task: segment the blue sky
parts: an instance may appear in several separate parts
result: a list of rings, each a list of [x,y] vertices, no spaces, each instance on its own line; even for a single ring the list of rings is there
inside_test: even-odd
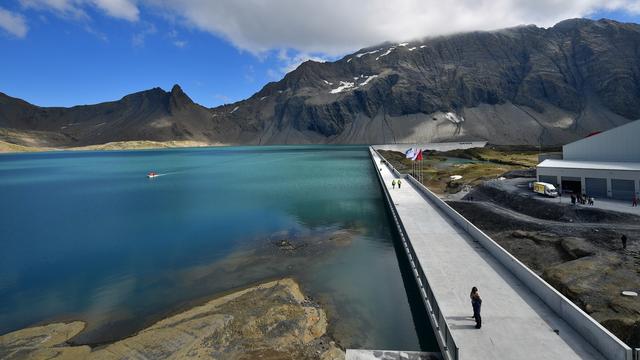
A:
[[[383,0],[371,0],[366,7],[359,1],[325,2],[294,0],[199,1],[194,0],[3,0],[0,4],[0,91],[42,106],[69,106],[115,100],[129,93],[157,87],[168,90],[177,82],[194,101],[206,106],[214,106],[247,98],[270,81],[278,80],[289,70],[306,59],[332,60],[363,47],[388,40],[394,41],[449,32],[498,28],[526,23],[548,26],[564,18],[583,16],[594,18],[608,17],[621,21],[640,22],[640,4],[636,1],[603,2],[593,1],[587,7],[578,1],[544,6],[520,5],[522,1],[503,1],[499,12],[485,4],[479,9],[463,1],[458,5],[431,4],[428,13],[424,5],[432,0],[405,0],[402,9],[387,8]],[[486,10],[485,20],[476,20],[474,16]],[[448,13],[455,13],[460,21],[450,21]]]

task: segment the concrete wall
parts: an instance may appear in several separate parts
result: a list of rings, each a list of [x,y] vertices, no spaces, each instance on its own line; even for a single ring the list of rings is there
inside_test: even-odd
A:
[[[563,160],[603,161],[614,162],[640,162],[640,119],[607,131],[563,146]]]
[[[607,179],[607,197],[612,197],[611,179],[617,179],[632,180],[635,182],[636,196],[640,197],[640,171],[603,170],[589,169],[554,168],[537,166],[537,176],[558,176],[558,184],[560,184],[561,177],[576,177],[581,178],[583,192],[585,188],[585,178],[603,178]]]
[[[560,317],[573,327],[578,333],[595,347],[605,358],[613,360],[632,360],[633,355],[632,349],[601,325],[585,313],[568,299],[552,287],[488,236],[415,179],[407,174],[406,179],[418,188],[431,201],[435,204],[473,238],[478,242],[504,266],[508,269],[531,291],[539,297]]]

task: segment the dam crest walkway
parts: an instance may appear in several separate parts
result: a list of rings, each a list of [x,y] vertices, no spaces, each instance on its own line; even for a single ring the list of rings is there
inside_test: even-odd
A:
[[[425,274],[440,311],[459,350],[458,357],[464,359],[605,359],[599,352],[483,247],[441,210],[415,185],[403,178],[401,189],[391,187],[392,180],[399,178],[389,167],[384,165],[376,151],[371,151],[372,158],[380,174],[380,178],[389,195],[415,253],[416,258]],[[470,289],[476,285],[482,298],[482,328],[476,330],[470,298]]]

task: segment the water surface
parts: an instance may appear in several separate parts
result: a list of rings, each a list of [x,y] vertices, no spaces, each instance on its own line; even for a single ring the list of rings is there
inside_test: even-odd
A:
[[[437,350],[433,337],[422,316],[410,277],[403,281],[403,258],[396,256],[392,231],[366,147],[348,146],[289,146],[285,147],[239,147],[101,152],[71,152],[0,155],[0,333],[55,320],[79,319],[87,321],[90,328],[76,340],[80,343],[101,343],[129,335],[164,316],[219,293],[277,277],[292,276],[300,282],[305,292],[321,303],[329,315],[331,333],[344,347],[413,350]],[[288,252],[277,245],[284,240],[300,248]],[[152,180],[144,176],[151,169],[163,175]]]

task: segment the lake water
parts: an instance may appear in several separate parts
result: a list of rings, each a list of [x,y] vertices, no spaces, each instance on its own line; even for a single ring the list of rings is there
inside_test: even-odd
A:
[[[402,256],[396,256],[394,236],[366,147],[348,146],[288,146],[284,147],[235,147],[105,152],[70,152],[0,155],[0,334],[38,323],[76,319],[88,321],[88,329],[74,342],[98,344],[127,336],[169,314],[201,302],[217,294],[278,277],[291,276],[300,281],[303,291],[318,301],[329,312],[330,334],[345,347],[436,351],[437,347]],[[151,169],[162,175],[152,180],[145,176]],[[285,243],[296,248],[293,252],[278,246]]]

